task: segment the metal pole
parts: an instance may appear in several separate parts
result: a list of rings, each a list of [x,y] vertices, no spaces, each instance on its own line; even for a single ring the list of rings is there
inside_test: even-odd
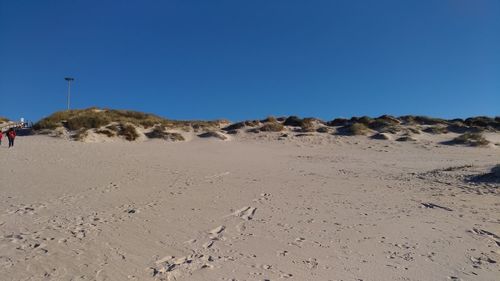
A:
[[[68,90],[67,105],[67,109],[69,112],[70,108],[70,96],[71,80],[68,80]]]
[[[74,78],[70,77],[66,77],[64,78],[67,82],[68,80],[68,87],[67,104],[67,109],[69,112],[70,108],[70,104],[71,88],[71,82],[74,81]]]

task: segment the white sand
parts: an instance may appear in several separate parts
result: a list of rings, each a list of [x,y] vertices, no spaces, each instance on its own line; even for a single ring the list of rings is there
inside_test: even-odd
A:
[[[500,203],[497,183],[471,183],[463,180],[468,175],[484,173],[500,160],[500,150],[494,147],[480,148],[445,146],[427,140],[432,135],[424,135],[415,143],[326,135],[277,140],[278,134],[250,134],[227,141],[204,139],[175,143],[155,140],[138,143],[79,143],[42,136],[18,137],[15,148],[9,150],[4,143],[0,150],[0,280],[352,280],[499,280],[500,270],[500,232]],[[452,210],[424,207],[421,203],[432,203]]]

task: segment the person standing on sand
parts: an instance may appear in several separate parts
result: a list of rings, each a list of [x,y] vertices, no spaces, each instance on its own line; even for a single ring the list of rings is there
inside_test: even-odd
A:
[[[1,145],[1,144],[3,136],[3,133],[0,129],[0,147]]]
[[[16,133],[14,129],[12,128],[10,128],[7,133],[7,135],[9,142],[9,148],[14,146],[14,140],[16,136]]]

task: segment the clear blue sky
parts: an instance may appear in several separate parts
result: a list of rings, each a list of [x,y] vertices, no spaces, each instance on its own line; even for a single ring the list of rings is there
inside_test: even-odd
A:
[[[65,76],[70,75],[76,78],[73,89],[73,106],[79,108],[94,106],[145,111],[176,119],[207,119],[224,118],[235,120],[294,114],[329,119],[340,116],[394,114],[418,114],[445,117],[464,117],[474,115],[500,115],[500,0],[333,1],[249,0],[207,1],[110,1],[68,0],[54,1],[0,0],[0,115],[15,119],[23,117],[35,120],[66,107],[66,91]]]

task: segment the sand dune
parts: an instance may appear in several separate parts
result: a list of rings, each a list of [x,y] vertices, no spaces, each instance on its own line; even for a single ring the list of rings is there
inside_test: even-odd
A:
[[[485,174],[500,161],[500,150],[496,146],[482,147],[451,146],[440,144],[450,136],[421,134],[415,143],[371,139],[367,136],[341,136],[317,133],[311,135],[282,137],[282,132],[236,134],[230,141],[196,138],[188,142],[167,142],[156,140],[141,142],[84,143],[42,136],[18,137],[15,149],[0,148],[0,275],[2,280],[497,280],[500,273],[500,210],[498,192],[499,182]]]

